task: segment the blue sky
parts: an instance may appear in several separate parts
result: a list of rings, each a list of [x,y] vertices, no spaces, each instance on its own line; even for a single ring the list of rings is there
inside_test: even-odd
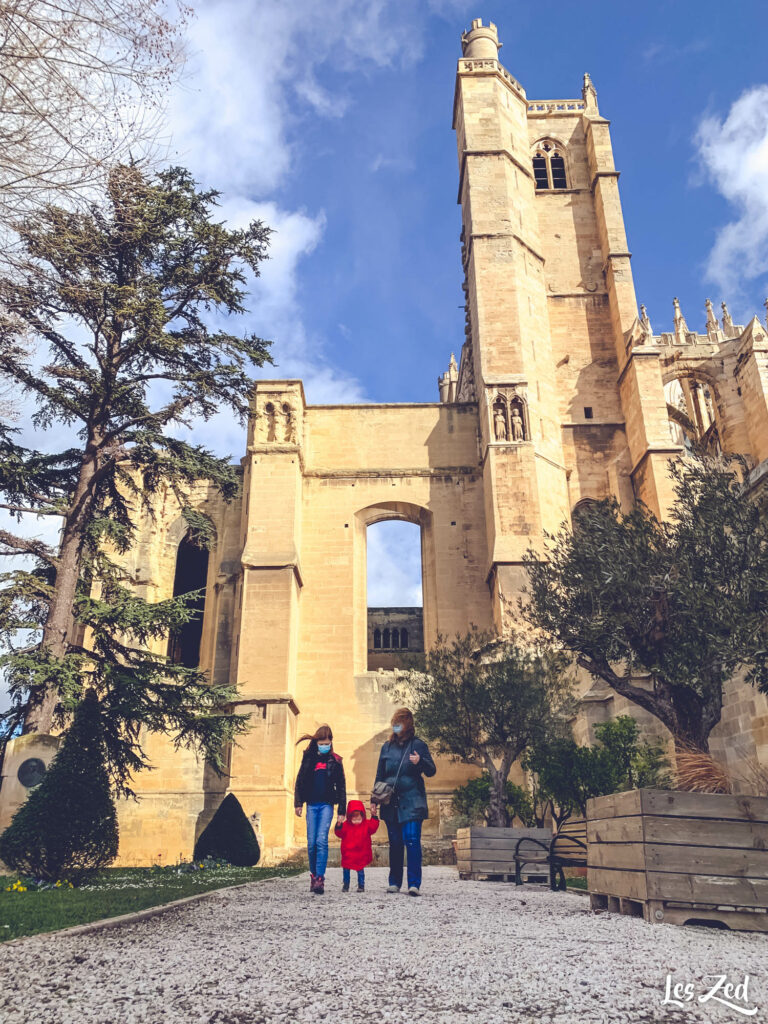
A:
[[[585,70],[596,83],[601,111],[610,121],[639,302],[646,303],[656,331],[672,328],[672,296],[678,295],[691,328],[703,328],[705,297],[726,298],[740,323],[762,308],[768,288],[768,72],[765,59],[765,8],[755,0],[627,3],[487,2],[448,0],[200,0],[190,30],[188,72],[170,102],[167,137],[173,161],[187,165],[202,183],[222,189],[222,212],[234,225],[259,216],[276,228],[271,258],[249,296],[251,312],[241,325],[274,340],[275,377],[303,377],[310,402],[437,400],[436,379],[463,341],[456,148],[450,122],[461,31],[476,17],[496,22],[503,45],[500,58],[533,99],[577,97]],[[371,604],[414,603],[418,596],[418,540],[402,541],[396,524],[383,524],[371,546]],[[197,433],[222,454],[242,455],[245,433],[226,416],[200,427]]]
[[[254,320],[263,334],[274,339],[278,373],[305,376],[310,401],[430,401],[436,398],[436,378],[463,337],[456,157],[451,111],[460,33],[476,15],[496,22],[504,45],[500,57],[534,99],[578,96],[584,70],[592,73],[603,114],[610,118],[637,289],[657,330],[671,327],[673,294],[678,294],[691,327],[703,325],[705,297],[726,298],[740,319],[759,311],[768,288],[768,90],[762,41],[765,13],[756,2],[596,3],[466,3],[461,0],[333,0],[329,2],[265,0],[250,6],[232,1],[203,3],[192,31],[190,69],[173,122],[177,158],[227,194],[227,209],[260,213],[277,227],[275,267],[268,268],[253,297]],[[716,239],[745,213],[747,230],[764,234],[743,253]]]

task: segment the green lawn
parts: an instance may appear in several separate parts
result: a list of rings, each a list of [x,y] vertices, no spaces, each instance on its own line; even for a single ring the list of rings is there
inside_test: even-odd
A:
[[[578,889],[583,890],[587,890],[587,879],[584,877],[572,877],[566,879],[566,884],[568,888]]]
[[[228,866],[191,873],[177,874],[176,869],[120,868],[106,869],[81,888],[18,892],[6,892],[4,888],[16,882],[18,876],[0,876],[0,941],[61,929],[156,906],[199,893],[272,877],[293,875],[304,869],[295,867],[241,868]]]

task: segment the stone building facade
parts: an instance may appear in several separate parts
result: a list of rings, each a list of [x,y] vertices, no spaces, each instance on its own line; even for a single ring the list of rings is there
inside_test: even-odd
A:
[[[588,74],[576,99],[534,100],[498,60],[497,28],[475,21],[463,36],[452,113],[458,148],[466,326],[461,358],[440,375],[438,403],[307,406],[300,380],[269,380],[256,383],[242,466],[242,498],[227,506],[203,487],[191,497],[216,527],[216,545],[196,571],[207,586],[201,634],[188,642],[211,678],[238,685],[240,711],[251,711],[251,729],[230,752],[229,777],[218,778],[194,757],[155,737],[147,745],[156,768],[135,780],[140,800],[120,806],[122,863],[171,862],[186,855],[226,792],[233,791],[261,829],[268,856],[276,858],[300,845],[304,823],[293,816],[296,736],[329,721],[346,767],[350,797],[367,797],[393,706],[386,672],[371,668],[366,583],[366,530],[386,519],[406,520],[421,527],[424,645],[475,625],[504,631],[523,583],[524,551],[565,522],[579,503],[614,495],[626,509],[638,498],[662,516],[671,497],[667,466],[693,436],[748,456],[757,487],[768,471],[768,333],[757,317],[742,328],[708,306],[707,335],[690,331],[675,301],[673,330],[657,335],[637,304],[608,126]],[[173,592],[179,558],[186,558],[184,521],[170,493],[160,500],[156,519],[146,520],[131,565],[141,592],[158,600]],[[713,736],[713,750],[732,760],[756,756],[768,765],[768,702],[752,688],[733,683],[723,721]],[[587,682],[576,735],[588,740],[593,723],[631,709],[619,697]],[[467,769],[445,760],[428,786],[435,834],[452,788],[467,778]]]

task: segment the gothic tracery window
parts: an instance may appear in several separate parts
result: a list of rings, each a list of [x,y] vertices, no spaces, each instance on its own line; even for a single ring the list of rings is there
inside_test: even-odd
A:
[[[543,141],[537,144],[533,158],[533,166],[536,191],[567,189],[567,180],[563,148],[551,141]]]

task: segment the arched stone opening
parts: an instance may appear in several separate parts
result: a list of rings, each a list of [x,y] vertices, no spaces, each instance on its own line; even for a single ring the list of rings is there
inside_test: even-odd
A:
[[[202,664],[203,634],[209,579],[210,562],[208,549],[198,544],[188,528],[176,545],[173,593],[173,597],[198,592],[187,606],[194,612],[189,621],[169,635],[166,655],[172,663],[195,669]],[[179,524],[175,524],[176,528],[170,533],[178,533]],[[174,537],[169,535],[169,540],[173,541]]]
[[[395,662],[423,650],[434,630],[436,584],[432,529],[432,515],[427,509],[414,504],[394,501],[375,504],[356,513],[355,608],[355,659],[356,671],[395,667]],[[419,528],[418,544],[421,582],[421,601],[410,590],[406,605],[390,599],[380,606],[371,606],[369,615],[368,586],[369,528],[388,521],[412,524]]]
[[[720,451],[719,401],[716,386],[708,375],[691,369],[686,369],[664,374],[664,387],[671,439],[690,451],[694,445],[700,445],[711,451]]]

